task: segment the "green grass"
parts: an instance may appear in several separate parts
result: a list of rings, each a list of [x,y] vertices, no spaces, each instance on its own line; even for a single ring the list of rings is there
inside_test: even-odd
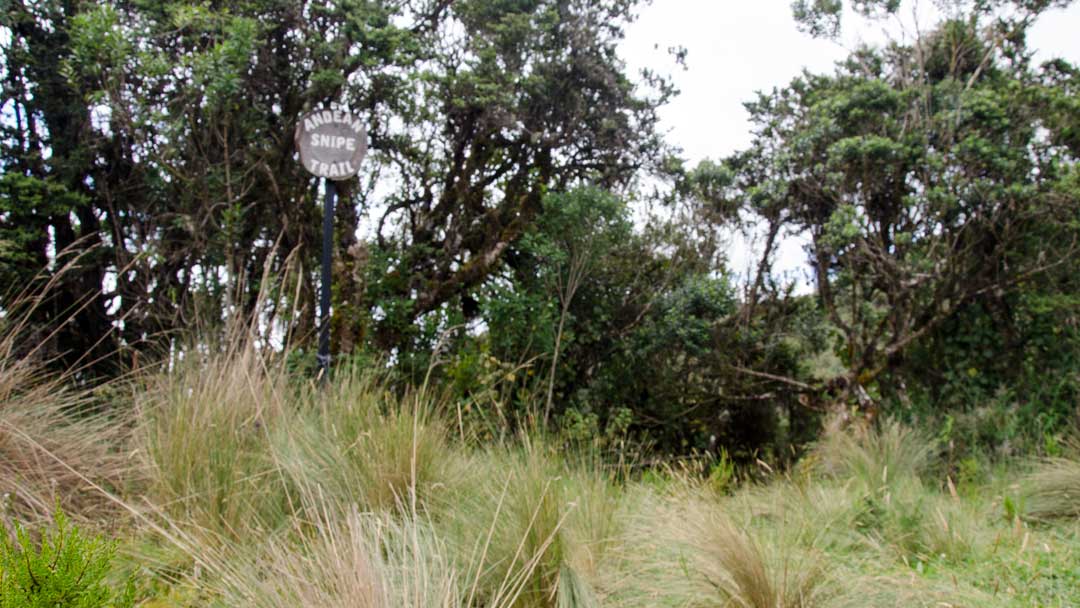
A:
[[[1007,468],[970,463],[960,480],[948,478],[927,435],[888,421],[875,428],[832,428],[804,461],[787,473],[740,485],[710,477],[694,466],[635,467],[558,437],[534,432],[496,441],[476,442],[442,401],[425,392],[393,394],[372,370],[344,370],[323,390],[239,342],[144,375],[131,384],[134,416],[127,421],[64,417],[60,410],[81,397],[49,388],[48,380],[21,371],[0,377],[9,401],[0,411],[0,452],[20,458],[18,467],[0,465],[0,487],[22,489],[5,500],[4,517],[34,525],[40,512],[55,501],[122,541],[116,580],[135,575],[143,607],[290,606],[497,608],[674,607],[805,608],[855,606],[1080,606],[1080,520],[1074,499],[1080,465],[1075,459],[1015,463]],[[25,451],[26,445],[49,446],[48,453]]]

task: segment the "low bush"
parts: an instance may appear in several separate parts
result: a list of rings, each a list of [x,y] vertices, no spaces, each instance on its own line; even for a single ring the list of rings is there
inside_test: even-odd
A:
[[[129,608],[134,605],[134,587],[130,584],[122,590],[117,590],[105,583],[117,545],[98,537],[88,538],[57,508],[54,518],[54,525],[42,535],[40,545],[36,545],[27,530],[18,524],[14,525],[14,540],[8,533],[0,533],[0,608]]]

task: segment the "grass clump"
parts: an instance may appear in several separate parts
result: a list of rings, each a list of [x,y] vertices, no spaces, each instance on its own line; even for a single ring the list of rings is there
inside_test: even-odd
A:
[[[617,606],[726,606],[749,608],[806,608],[826,605],[833,593],[829,560],[810,543],[793,542],[802,532],[800,521],[784,518],[773,520],[768,516],[756,520],[765,510],[755,496],[737,494],[730,498],[720,497],[707,486],[681,481],[669,493],[650,491],[641,496],[619,568],[621,589],[614,597]]]
[[[315,444],[308,447],[324,452],[323,459],[328,458],[327,481],[368,508],[378,510],[423,506],[441,489],[445,489],[456,476],[457,448],[450,443],[446,423],[436,402],[422,393],[411,392],[399,397],[385,391],[379,377],[369,370],[350,368],[339,371],[332,388],[326,393],[315,392],[307,397],[314,404],[306,413],[312,418]]]
[[[307,530],[295,530],[292,538],[274,538],[257,552],[255,559],[233,563],[221,563],[224,572],[221,596],[226,605],[259,608],[291,608],[297,606],[332,606],[344,608],[452,608],[461,605],[459,573],[452,568],[450,556],[429,525],[420,519],[408,517],[400,518],[387,513],[364,513],[354,510],[340,517],[327,512]]]
[[[1047,521],[1058,519],[1073,519],[1080,518],[1080,461],[1063,458],[1053,458],[1042,461],[1027,478],[1025,486],[1025,516],[1032,520]]]
[[[353,495],[332,493],[333,487],[314,481],[298,485],[301,505],[289,529],[279,531],[257,548],[238,543],[221,551],[209,551],[203,560],[218,573],[218,582],[209,584],[226,605],[259,607],[340,606],[349,608],[444,607],[482,606],[496,608],[556,605],[558,579],[552,581],[549,574],[562,563],[550,549],[557,544],[558,521],[550,534],[547,517],[554,503],[541,500],[533,514],[530,528],[519,530],[516,509],[530,502],[526,496],[498,495],[493,512],[485,511],[488,496],[475,496],[466,504],[437,507],[430,514],[425,505],[399,499],[393,507],[364,511]],[[460,486],[454,500],[464,500],[468,495]],[[510,554],[509,544],[511,540],[517,544]],[[470,483],[469,490],[483,489]]]
[[[84,525],[116,519],[118,507],[97,488],[116,489],[137,473],[124,459],[126,418],[115,411],[102,412],[91,391],[74,387],[78,369],[52,374],[47,370],[54,362],[46,349],[53,334],[46,328],[34,326],[31,320],[52,285],[48,283],[40,288],[20,293],[0,308],[0,481],[0,523],[22,522],[36,528],[49,522],[57,503],[63,504],[70,518]],[[59,269],[56,276],[61,276],[66,269]]]
[[[690,568],[729,605],[750,608],[805,608],[824,605],[823,594],[825,575],[825,561],[810,553],[799,555],[796,551],[775,546],[765,547],[749,530],[737,527],[731,518],[714,506],[692,500],[681,512],[682,519],[675,536],[687,550]]]
[[[119,450],[125,439],[122,421],[102,415],[72,416],[69,412],[87,403],[87,397],[64,389],[52,382],[32,383],[24,390],[4,386],[4,371],[0,368],[0,495],[4,504],[0,510],[0,521],[25,523],[36,525],[47,522],[53,509],[58,502],[64,505],[72,518],[86,525],[92,522],[106,522],[117,517],[117,507],[96,488],[116,488],[135,474]],[[14,383],[31,382],[20,378]]]
[[[48,451],[60,471],[83,455],[72,487],[102,487],[79,470],[97,471],[117,453],[130,454],[139,471],[110,500],[128,500],[130,542],[120,556],[120,572],[140,574],[140,603],[148,608],[218,606],[283,608],[294,606],[488,608],[650,608],[655,607],[828,608],[844,606],[1080,605],[1079,528],[1074,510],[1075,461],[1044,461],[1025,484],[1011,485],[1000,474],[963,476],[958,490],[950,478],[934,479],[934,445],[926,435],[890,421],[876,428],[831,429],[803,466],[739,483],[723,459],[713,470],[681,462],[643,469],[536,432],[484,443],[472,439],[446,415],[441,401],[424,391],[392,390],[379,371],[344,367],[321,389],[240,340],[214,349],[204,344],[141,378],[130,436],[99,434],[66,457],[57,443]],[[8,513],[26,519],[54,496],[78,504],[78,492],[46,492],[43,468],[33,503],[18,495]],[[39,437],[99,421],[67,418],[43,397],[36,408],[18,410],[59,423],[55,429],[36,426]],[[0,462],[1,481],[12,487],[28,474]],[[4,453],[33,462],[18,447]],[[26,417],[17,428],[36,428]]]
[[[149,481],[147,496],[173,522],[181,522],[186,529],[231,538],[260,533],[283,524],[289,513],[288,498],[269,446],[269,434],[287,415],[288,389],[282,375],[254,349],[238,340],[218,352],[199,352],[196,348],[172,364],[171,370],[150,377],[136,402],[135,453],[140,456]]]
[[[812,450],[808,463],[813,468],[833,478],[853,479],[866,489],[880,490],[915,479],[926,469],[934,452],[933,442],[923,432],[907,427],[895,420],[887,420],[877,428],[856,423],[846,430],[835,424],[829,425],[823,437]]]
[[[580,584],[568,586],[567,559],[568,542],[565,530],[567,519],[576,506],[568,493],[565,464],[554,452],[554,448],[537,439],[520,446],[496,446],[472,455],[469,462],[471,474],[438,508],[437,513],[463,561],[463,567],[481,572],[475,586],[480,601],[485,604],[497,598],[513,597],[512,607],[526,608],[557,606],[561,595],[578,589]]]

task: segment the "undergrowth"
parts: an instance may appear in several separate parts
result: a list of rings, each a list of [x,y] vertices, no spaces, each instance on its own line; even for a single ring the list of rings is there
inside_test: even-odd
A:
[[[294,606],[487,608],[682,607],[805,608],[844,606],[1072,606],[1080,604],[1079,462],[1069,456],[959,476],[937,463],[941,449],[929,435],[892,421],[831,427],[801,464],[785,472],[742,474],[723,459],[716,465],[643,466],[619,460],[578,440],[532,430],[497,438],[465,428],[447,403],[433,390],[392,391],[375,368],[342,368],[326,388],[288,371],[281,361],[260,352],[241,336],[215,348],[192,349],[125,385],[135,406],[130,421],[69,415],[65,406],[85,396],[52,388],[47,377],[0,367],[0,389],[7,391],[0,417],[0,485],[5,491],[3,518],[39,532],[19,537],[32,544],[49,538],[46,505],[62,504],[85,526],[116,533],[122,542],[110,579],[134,577],[139,604],[148,608],[211,606],[290,607]]]

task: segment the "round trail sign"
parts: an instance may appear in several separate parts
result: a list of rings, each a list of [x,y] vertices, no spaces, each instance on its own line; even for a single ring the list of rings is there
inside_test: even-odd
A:
[[[367,132],[362,122],[355,115],[338,110],[318,110],[302,116],[296,125],[295,141],[300,154],[301,162],[308,171],[316,176],[338,181],[349,179],[359,171],[359,166],[367,151]]]

